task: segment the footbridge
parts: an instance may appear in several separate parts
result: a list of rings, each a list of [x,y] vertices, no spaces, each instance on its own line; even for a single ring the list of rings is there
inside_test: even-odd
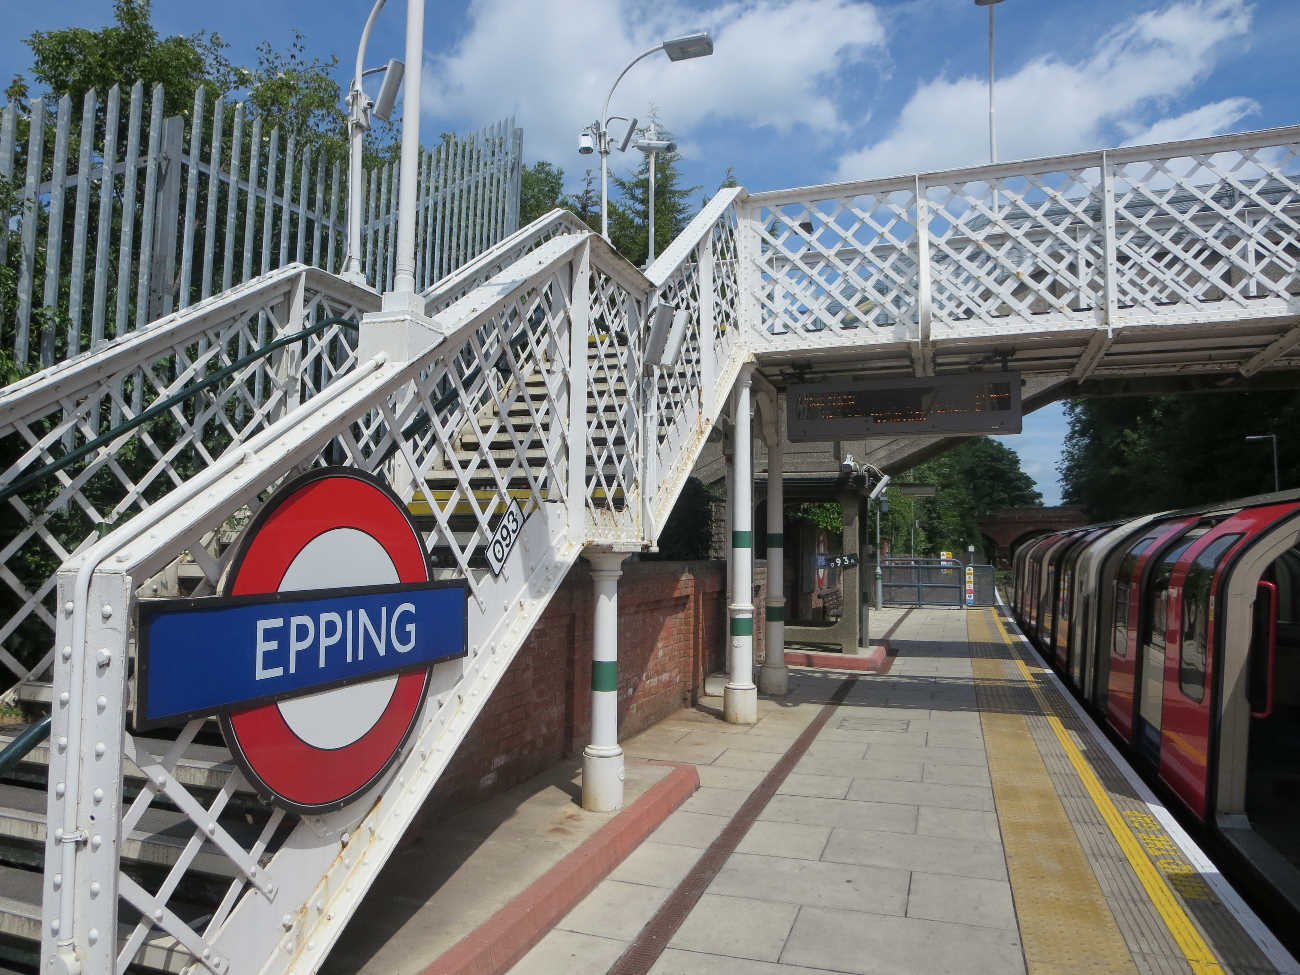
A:
[[[5,525],[0,576],[15,610],[0,628],[12,699],[49,708],[48,790],[21,818],[34,870],[6,869],[0,924],[9,939],[40,945],[43,971],[313,972],[323,960],[571,565],[590,559],[598,602],[595,643],[601,674],[617,666],[617,638],[601,608],[616,600],[620,562],[654,543],[706,439],[723,421],[734,442],[732,673],[725,693],[728,720],[754,721],[757,691],[752,651],[750,456],[754,431],[768,445],[769,557],[779,559],[785,386],[794,380],[1019,370],[1028,407],[1108,383],[1160,377],[1227,385],[1300,366],[1300,126],[1218,138],[774,192],[720,191],[644,274],[570,215],[558,210],[510,235],[397,311],[375,292],[318,269],[290,263],[26,379],[0,392],[0,433],[9,463],[0,480]],[[433,666],[417,727],[380,784],[359,803],[304,816],[261,801],[203,717],[171,729],[136,731],[136,619],[141,598],[221,592],[240,534],[277,484],[316,466],[346,466],[380,478],[416,518],[436,576],[468,587],[468,655]],[[595,721],[583,795],[594,804],[617,804],[617,727]],[[518,543],[495,572],[483,556],[512,500],[527,514]],[[872,440],[868,459],[888,471],[935,447],[933,438]],[[768,593],[767,646],[781,646],[783,597],[778,579]],[[756,681],[773,694],[784,689],[783,661],[768,660]],[[598,681],[592,710],[609,718],[615,693]]]

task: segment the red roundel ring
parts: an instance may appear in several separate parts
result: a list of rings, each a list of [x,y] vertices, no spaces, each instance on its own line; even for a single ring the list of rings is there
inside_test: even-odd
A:
[[[352,468],[320,468],[286,485],[266,504],[245,533],[223,585],[223,595],[263,594],[306,587],[293,581],[327,575],[336,586],[358,586],[389,582],[411,583],[428,581],[429,571],[423,543],[404,506],[381,481]],[[361,710],[363,727],[330,741],[303,731],[303,721],[285,717],[290,706],[301,708],[302,697],[221,715],[221,730],[234,756],[256,789],[292,811],[311,813],[338,808],[365,791],[388,770],[415,727],[426,693],[431,666],[325,692],[308,705],[334,713],[344,725]],[[373,567],[377,555],[385,575],[377,578],[365,559],[320,559],[334,541],[334,554],[360,549]],[[349,699],[368,686],[369,701],[350,708]],[[382,696],[392,686],[385,702],[375,697],[376,686]]]

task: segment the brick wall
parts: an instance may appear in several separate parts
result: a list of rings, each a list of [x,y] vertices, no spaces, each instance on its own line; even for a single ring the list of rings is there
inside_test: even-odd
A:
[[[587,563],[581,560],[572,569],[508,669],[435,788],[425,813],[463,806],[509,788],[537,774],[567,756],[579,753],[589,740],[592,637],[592,585]],[[711,650],[725,641],[725,562],[646,562],[628,561],[619,585],[619,739],[630,737],[692,701],[710,668]]]

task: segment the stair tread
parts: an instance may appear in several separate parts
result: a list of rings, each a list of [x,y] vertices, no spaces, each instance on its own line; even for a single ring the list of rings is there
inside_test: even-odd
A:
[[[168,866],[173,864],[197,828],[184,814],[155,806],[145,811],[137,825],[122,841],[122,858]],[[46,794],[39,790],[0,783],[0,834],[42,844],[46,837]],[[238,869],[219,851],[207,841],[189,868],[203,873],[234,877]],[[221,823],[244,847],[250,846],[261,828],[239,819],[232,819]]]
[[[41,902],[43,894],[42,874],[36,872],[0,865],[0,933],[37,942],[41,935]],[[142,953],[136,960],[151,967],[178,973],[194,960],[170,935],[156,928],[153,936],[147,939]],[[134,928],[131,923],[119,923],[119,939],[126,939]],[[6,970],[0,968],[0,975]]]
[[[218,789],[222,787],[235,766],[228,750],[220,746],[191,744],[174,769],[174,776],[185,786]],[[163,756],[171,745],[170,741],[137,737],[136,741],[141,748],[156,756]],[[23,760],[28,763],[48,766],[49,754],[48,740],[36,746]],[[24,729],[17,728],[0,731],[0,749],[8,745]],[[125,762],[124,769],[126,778],[139,781],[145,777],[131,763]]]

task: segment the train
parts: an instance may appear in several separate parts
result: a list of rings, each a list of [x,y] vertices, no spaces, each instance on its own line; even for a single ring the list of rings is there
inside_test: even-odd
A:
[[[1288,491],[1060,531],[1031,538],[1015,549],[1006,601],[1025,635],[1144,774],[1181,808],[1184,819],[1212,834],[1294,910],[1300,905],[1300,491]]]

